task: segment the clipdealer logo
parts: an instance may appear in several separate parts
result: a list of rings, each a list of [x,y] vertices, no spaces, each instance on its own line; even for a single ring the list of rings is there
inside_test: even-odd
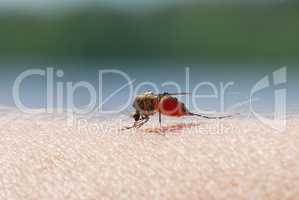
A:
[[[253,105],[254,105],[253,100],[254,95],[270,88],[271,84],[270,83],[270,75],[267,75],[260,80],[255,84],[251,90],[250,95],[250,112],[260,121],[264,124],[280,132],[284,132],[285,131],[287,126],[286,123],[287,123],[286,114],[287,89],[285,88],[274,89],[274,118],[272,119],[265,117],[262,113],[258,113],[258,112],[254,110]],[[287,81],[287,67],[283,67],[273,72],[271,76],[273,77],[273,84],[275,87],[283,85],[286,85]]]
[[[60,69],[56,70],[53,68],[45,69],[30,69],[23,72],[16,78],[13,87],[13,100],[18,109],[25,113],[31,114],[52,113],[67,113],[67,124],[71,126],[75,122],[74,115],[77,114],[82,115],[97,112],[103,114],[108,114],[119,113],[127,109],[131,104],[133,99],[140,89],[146,86],[150,87],[154,93],[159,93],[159,86],[152,82],[142,82],[137,85],[134,91],[133,84],[134,80],[131,79],[128,74],[116,69],[106,69],[98,71],[99,90],[97,92],[93,85],[86,81],[80,81],[75,83],[59,81],[55,82],[55,78],[62,78],[64,75],[64,71]],[[254,108],[256,101],[254,101],[254,96],[265,91],[270,89],[270,75],[267,75],[257,82],[252,88],[250,92],[249,107],[249,111],[263,124],[280,132],[284,132],[286,128],[286,112],[287,88],[277,88],[274,92],[274,118],[268,118],[261,112],[256,111]],[[200,98],[209,98],[218,99],[221,110],[221,112],[225,112],[225,96],[230,87],[234,85],[232,81],[225,84],[221,82],[220,87],[211,82],[200,82],[190,91],[190,68],[185,68],[185,77],[186,79],[185,88],[181,88],[179,84],[173,81],[164,82],[161,87],[168,86],[174,87],[177,92],[189,91],[193,94],[191,101],[189,97],[186,98],[187,104],[191,104],[197,110],[201,110],[197,100]],[[46,94],[47,100],[45,108],[37,109],[28,108],[21,100],[20,90],[24,80],[28,79],[34,75],[45,77],[46,83]],[[112,74],[120,77],[127,82],[122,85],[107,97],[103,98],[103,77],[108,74]],[[109,101],[125,88],[128,92],[128,98],[119,108],[112,110],[103,110],[103,105]],[[286,85],[287,81],[287,67],[283,67],[270,74],[273,78],[273,85],[276,86]],[[76,91],[81,88],[88,91],[89,95],[89,103],[82,108],[76,108],[74,97]],[[202,87],[210,88],[213,94],[208,95],[198,94]],[[56,111],[54,104],[57,106]],[[212,113],[217,111],[209,111]],[[65,110],[63,105],[66,105]]]

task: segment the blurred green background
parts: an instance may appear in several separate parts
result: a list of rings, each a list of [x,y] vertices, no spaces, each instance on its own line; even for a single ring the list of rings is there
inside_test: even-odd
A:
[[[56,70],[64,70],[65,77],[61,78],[56,77],[56,81],[70,82],[88,81],[98,88],[98,69],[120,69],[136,81],[134,87],[143,82],[151,81],[158,85],[159,91],[178,92],[171,88],[161,86],[166,81],[176,81],[183,89],[186,85],[185,76],[185,67],[190,67],[190,91],[199,83],[208,80],[219,87],[219,83],[232,81],[236,84],[226,96],[226,107],[238,102],[246,101],[254,84],[263,77],[284,66],[288,68],[288,108],[293,104],[298,108],[299,93],[297,92],[299,69],[299,7],[298,0],[290,1],[282,0],[146,0],[0,0],[0,105],[14,105],[12,94],[12,87],[17,76],[27,69],[52,67]],[[31,77],[23,83],[22,98],[27,105],[37,108],[45,106],[47,101],[46,92],[46,83],[44,77]],[[117,88],[123,85],[121,77],[114,78],[107,75],[102,93],[105,98]],[[260,94],[262,100],[257,103],[262,108],[274,108],[273,86]],[[216,109],[221,108],[218,99],[214,101],[199,99],[199,104],[205,109]],[[119,106],[121,100],[126,101],[126,89],[109,101],[108,107],[114,108]],[[85,90],[77,93],[76,100],[81,105],[85,105],[89,97]],[[139,88],[140,92],[152,88],[148,86]]]
[[[108,3],[89,1],[77,1],[74,7],[73,2],[62,4],[32,6],[39,1],[30,0],[27,4],[10,3],[6,8],[2,2],[0,12],[0,54],[2,60],[14,60],[19,58],[44,59],[52,60],[69,58],[112,59],[120,58],[131,59],[167,59],[178,60],[235,61],[245,62],[260,61],[297,61],[299,57],[299,5],[294,1],[267,2],[262,3],[246,1],[232,3],[216,2],[210,3],[182,1],[182,2],[173,1],[163,4],[154,1],[150,2],[136,3],[128,1]]]

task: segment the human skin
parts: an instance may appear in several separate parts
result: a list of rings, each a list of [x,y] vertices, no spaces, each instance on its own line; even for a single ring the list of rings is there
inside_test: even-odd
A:
[[[278,133],[264,126],[259,122],[253,119],[227,119],[220,122],[216,120],[180,119],[171,120],[165,119],[161,129],[155,120],[137,130],[119,131],[120,119],[95,120],[88,120],[78,125],[67,126],[64,119],[49,116],[43,117],[18,115],[14,118],[2,115],[0,125],[0,199],[22,200],[27,199],[37,200],[110,199],[202,199],[206,200],[219,199],[267,199],[271,200],[298,199],[299,195],[299,123],[297,118],[289,119],[287,129],[284,133]]]

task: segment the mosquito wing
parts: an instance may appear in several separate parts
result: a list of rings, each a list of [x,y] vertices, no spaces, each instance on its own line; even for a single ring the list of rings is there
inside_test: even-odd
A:
[[[167,95],[174,96],[187,95],[192,95],[192,93],[188,92],[184,92],[180,93],[163,93],[159,95]]]

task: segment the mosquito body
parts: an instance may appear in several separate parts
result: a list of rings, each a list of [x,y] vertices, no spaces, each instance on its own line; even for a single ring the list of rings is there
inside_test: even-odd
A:
[[[184,103],[180,102],[177,98],[173,97],[179,95],[187,95],[190,93],[174,93],[170,94],[170,93],[155,94],[150,91],[146,92],[136,97],[133,104],[135,111],[132,115],[135,121],[133,127],[126,127],[126,129],[134,128],[138,128],[148,122],[150,117],[151,116],[157,113],[159,114],[159,122],[161,125],[161,115],[169,116],[173,117],[194,116],[210,119],[219,119],[226,118],[232,116],[210,117],[205,115],[192,113],[186,107]]]

